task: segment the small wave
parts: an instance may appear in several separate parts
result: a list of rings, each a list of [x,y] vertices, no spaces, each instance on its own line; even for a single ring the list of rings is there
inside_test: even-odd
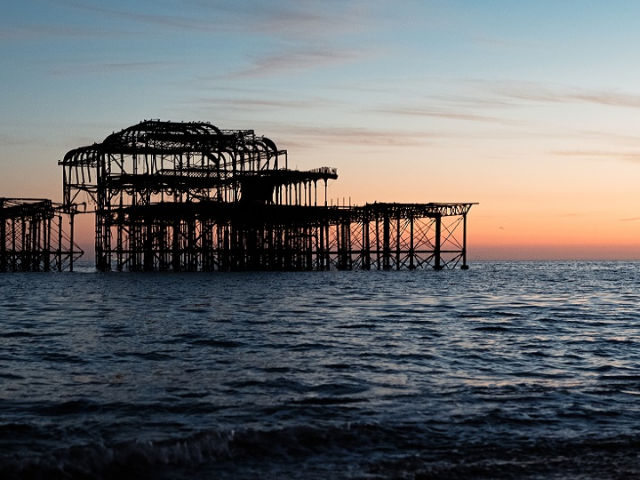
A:
[[[466,441],[451,436],[447,430],[431,424],[421,428],[411,425],[383,426],[367,424],[348,424],[328,427],[301,425],[278,429],[208,430],[181,437],[152,441],[132,441],[113,444],[95,443],[60,449],[44,454],[0,454],[0,478],[69,479],[100,478],[104,479],[151,478],[163,479],[246,478],[281,478],[304,479],[337,478],[398,478],[429,479],[434,478],[496,479],[545,478],[633,478],[640,469],[639,438],[623,436],[581,439],[543,438],[531,439],[523,437]]]
[[[304,405],[331,405],[348,404],[357,403],[368,402],[368,399],[364,398],[344,397],[317,397],[313,398],[307,398],[293,401],[292,403]]]
[[[356,444],[357,433],[341,428],[328,430],[309,426],[297,426],[284,429],[264,431],[250,429],[239,431],[203,431],[186,437],[144,442],[134,441],[115,444],[99,443],[75,446],[40,455],[28,454],[0,455],[0,478],[6,478],[71,479],[84,478],[193,478],[194,471],[216,462],[264,459],[282,461],[297,455],[308,455],[314,450],[324,450],[338,443]]]
[[[58,363],[58,362],[79,364],[88,363],[85,359],[74,355],[70,355],[61,353],[55,353],[51,352],[42,355],[42,360],[49,362]]]
[[[500,326],[482,326],[480,327],[476,327],[472,330],[479,331],[494,332],[498,332],[509,331],[510,329],[511,328]]]
[[[245,345],[241,342],[228,340],[203,339],[198,339],[200,340],[195,340],[191,342],[192,345],[201,346],[205,346],[225,348],[235,348],[240,347]]]
[[[159,352],[145,352],[141,353],[133,352],[127,355],[131,356],[136,357],[141,359],[153,361],[165,361],[174,359],[174,356],[165,353]]]
[[[265,381],[261,379],[244,379],[242,380],[233,380],[225,382],[224,381],[222,385],[233,388],[238,389],[250,387],[265,385]]]
[[[11,331],[13,332],[9,332],[1,334],[0,335],[1,338],[13,338],[32,337],[36,336],[39,334],[33,332],[25,331]]]
[[[608,381],[615,380],[613,381],[635,382],[639,382],[640,380],[640,375],[637,375],[629,374],[627,375],[602,375],[601,374],[600,379],[604,381]]]
[[[48,403],[34,406],[36,411],[41,414],[56,416],[61,416],[83,412],[93,412],[102,410],[104,407],[97,403],[87,400],[74,400],[58,403]]]
[[[157,473],[157,478],[168,478],[162,474],[167,467],[178,467],[183,466],[194,467],[201,464],[205,461],[228,455],[228,444],[233,434],[217,434],[213,431],[187,439],[155,442],[128,442],[115,445],[99,444],[76,446],[66,449],[62,449],[43,455],[17,455],[0,459],[0,477],[5,478],[64,479],[99,478],[153,478]]]
[[[347,370],[353,368],[353,365],[344,363],[337,363],[333,364],[326,364],[322,366],[329,369],[342,370]]]
[[[356,324],[353,324],[339,325],[335,328],[344,329],[372,329],[372,330],[377,328],[377,325],[369,323],[360,323]]]

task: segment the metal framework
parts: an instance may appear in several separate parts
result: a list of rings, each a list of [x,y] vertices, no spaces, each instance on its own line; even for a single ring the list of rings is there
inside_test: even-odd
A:
[[[0,198],[0,272],[68,270],[73,271],[73,263],[82,256],[83,252],[73,241],[74,216],[75,212],[74,208],[65,208],[46,199],[26,199]],[[68,235],[63,227],[67,218],[71,229]]]
[[[376,203],[352,207],[327,206],[327,183],[338,178],[336,168],[323,167],[307,171],[289,170],[286,151],[278,149],[274,142],[249,130],[222,130],[204,122],[184,123],[148,120],[110,135],[101,143],[72,150],[62,159],[64,205],[84,204],[86,212],[95,212],[95,239],[96,267],[102,271],[114,270],[153,271],[270,270],[381,269],[466,267],[466,216],[473,203],[431,204]]]

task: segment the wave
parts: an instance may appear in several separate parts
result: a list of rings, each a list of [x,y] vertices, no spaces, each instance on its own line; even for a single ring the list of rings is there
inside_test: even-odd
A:
[[[229,470],[229,462],[267,461],[285,465],[288,460],[312,455],[314,451],[322,451],[339,446],[344,449],[349,444],[358,445],[358,432],[352,432],[350,427],[330,429],[324,429],[307,426],[299,426],[274,430],[209,430],[196,433],[187,437],[144,442],[134,441],[115,444],[96,443],[60,449],[44,454],[24,454],[0,455],[0,478],[7,479],[18,478],[41,479],[120,478],[193,478],[194,472],[214,469]]]
[[[403,425],[389,427],[373,424],[349,424],[340,426],[321,427],[304,425],[268,430],[249,429],[237,430],[205,430],[188,436],[154,441],[132,441],[115,444],[97,443],[69,447],[42,454],[24,454],[0,455],[0,479],[102,479],[155,478],[159,479],[238,478],[377,478],[430,479],[434,478],[503,479],[530,478],[630,478],[640,470],[640,460],[637,455],[640,437],[548,438],[531,439],[513,438],[465,442],[436,427]]]

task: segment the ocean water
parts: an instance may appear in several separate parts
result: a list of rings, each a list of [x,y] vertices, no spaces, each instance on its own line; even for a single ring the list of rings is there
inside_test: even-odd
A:
[[[94,272],[90,267],[74,273],[24,273],[0,275],[0,478],[321,479],[573,479],[638,478],[640,470],[640,263],[606,262],[477,262],[467,271],[451,271],[147,274]]]

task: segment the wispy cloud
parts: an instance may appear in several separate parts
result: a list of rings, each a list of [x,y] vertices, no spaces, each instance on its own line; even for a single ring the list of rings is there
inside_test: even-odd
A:
[[[270,110],[275,109],[279,110],[284,109],[305,109],[313,109],[325,106],[334,102],[327,99],[307,99],[309,100],[293,99],[265,98],[258,99],[248,97],[246,98],[227,98],[223,99],[209,98],[203,98],[195,99],[190,102],[200,107],[205,106],[212,106],[223,107],[226,109],[234,110],[241,109],[249,111]]]
[[[408,116],[420,116],[441,118],[455,120],[498,123],[503,124],[508,123],[513,125],[513,122],[503,118],[489,116],[451,109],[440,109],[428,107],[389,107],[373,110],[378,113]]]
[[[536,125],[536,119],[526,115],[524,109],[541,104],[591,105],[618,108],[640,108],[640,94],[606,89],[590,89],[568,86],[519,81],[459,80],[433,77],[422,79],[420,88],[414,87],[397,96],[396,101],[392,100],[387,105],[369,110],[376,113],[405,116],[438,118],[474,122],[482,122],[511,127],[526,126],[529,135],[559,136],[566,137],[570,135],[582,138],[611,137],[612,134],[604,132],[577,132],[566,126],[554,131],[547,128],[555,123],[553,118],[546,123]],[[602,156],[616,156],[637,162],[637,152],[592,151],[583,150],[571,152],[553,152],[561,155]],[[618,134],[616,141],[623,141],[630,146],[640,145],[640,141]],[[412,104],[408,103],[401,97],[412,98]]]
[[[198,33],[206,35],[212,42],[215,37],[224,49],[230,38],[248,38],[263,37],[262,41],[253,44],[250,51],[236,51],[236,67],[215,77],[216,80],[223,79],[256,78],[349,63],[373,56],[373,52],[358,48],[351,48],[341,41],[342,35],[351,35],[376,23],[372,3],[361,0],[326,0],[322,1],[300,0],[277,0],[267,3],[257,0],[240,0],[236,2],[195,0],[169,1],[147,8],[141,7],[139,3],[113,5],[102,2],[71,0],[58,0],[57,7],[64,6],[84,13],[89,24],[107,24],[130,35],[144,35],[153,34],[172,35],[186,33],[191,37]],[[64,27],[51,27],[62,35]],[[120,67],[114,63],[111,69]]]
[[[519,48],[533,46],[530,44],[525,42],[512,40],[484,35],[475,36],[474,40],[477,44],[486,46],[494,48],[506,49],[515,48]]]
[[[480,81],[476,84],[484,84],[487,90],[495,95],[512,99],[540,103],[575,103],[592,104],[619,107],[640,108],[640,94],[624,93],[615,90],[597,89],[588,89],[576,87],[557,85],[548,85],[532,82],[505,81],[491,82]]]
[[[326,0],[322,1],[300,0],[275,0],[267,3],[260,0],[239,0],[234,2],[210,0],[184,0],[157,5],[152,3],[148,9],[140,9],[137,3],[131,3],[131,8],[117,8],[101,3],[90,3],[73,0],[60,0],[59,3],[80,10],[122,20],[166,28],[194,31],[215,32],[243,32],[302,38],[323,37],[341,32],[352,32],[373,22],[371,3],[363,0]],[[171,9],[171,13],[162,13]]]
[[[105,31],[86,28],[80,28],[68,26],[56,25],[49,25],[40,23],[40,24],[27,25],[9,28],[3,28],[0,32],[0,42],[11,41],[34,40],[53,38],[93,37],[104,34]]]
[[[578,157],[582,158],[589,157],[603,159],[613,159],[634,162],[640,162],[640,151],[636,152],[625,152],[601,150],[557,150],[550,153],[561,156],[574,157]]]
[[[423,145],[441,136],[422,131],[397,131],[366,128],[340,127],[314,126],[282,126],[282,136],[292,138],[296,145],[308,147],[322,145],[342,145],[375,146],[403,147]]]
[[[107,62],[83,64],[71,64],[51,71],[50,74],[56,75],[94,74],[102,74],[110,72],[141,71],[146,71],[154,69],[158,69],[176,66],[180,64],[176,62],[165,62],[158,61],[154,62]]]
[[[352,50],[336,49],[330,47],[322,48],[315,47],[309,48],[290,50],[284,50],[273,55],[264,57],[253,58],[251,65],[243,69],[224,75],[223,78],[231,79],[260,77],[284,74],[293,71],[302,71],[316,68],[349,63],[362,58],[365,56],[362,52]]]
[[[212,23],[209,19],[196,16],[188,16],[184,14],[185,8],[180,9],[181,14],[164,15],[159,13],[140,12],[133,9],[122,9],[84,2],[72,0],[61,0],[57,3],[61,5],[86,12],[132,22],[145,24],[167,28],[186,29],[193,31],[218,31],[219,27],[218,22]]]
[[[580,132],[582,136],[594,139],[597,139],[609,142],[613,142],[618,145],[624,144],[633,146],[635,148],[640,148],[640,137],[636,135],[614,132],[606,132],[599,130],[584,130]]]
[[[232,2],[213,2],[201,0],[194,0],[194,3],[229,19],[235,20],[236,27],[247,28],[254,32],[274,34],[278,36],[294,36],[299,38],[320,37],[326,38],[331,35],[342,32],[353,33],[375,23],[375,15],[372,7],[374,3],[364,0],[274,0],[270,2],[265,2],[261,0],[247,0]]]

